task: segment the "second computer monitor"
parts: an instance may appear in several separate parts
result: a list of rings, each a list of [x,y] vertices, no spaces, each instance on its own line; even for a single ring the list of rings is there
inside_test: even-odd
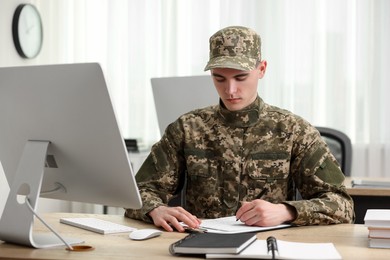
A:
[[[218,104],[219,100],[218,94],[214,86],[210,75],[199,76],[173,77],[152,78],[151,81],[155,104],[159,127],[161,135],[162,135],[168,125],[178,118],[179,116],[192,110],[212,105]]]

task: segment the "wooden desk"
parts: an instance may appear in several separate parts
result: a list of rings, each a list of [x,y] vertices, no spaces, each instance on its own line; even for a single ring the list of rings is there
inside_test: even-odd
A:
[[[174,257],[169,254],[168,249],[169,245],[187,235],[186,233],[169,232],[165,232],[159,237],[143,241],[133,241],[128,238],[128,234],[120,234],[102,235],[74,227],[59,223],[59,217],[70,217],[91,216],[107,220],[140,228],[155,227],[148,224],[116,215],[103,215],[60,213],[51,213],[43,216],[45,220],[63,235],[81,238],[85,240],[85,244],[94,246],[96,250],[83,252],[70,252],[65,250],[65,246],[45,249],[36,249],[0,242],[0,259],[82,259],[86,260],[91,259],[177,259],[202,259],[194,257]],[[258,233],[258,239],[265,239],[271,234],[277,238],[288,241],[307,242],[333,242],[343,259],[388,259],[389,251],[384,249],[378,249],[368,248],[368,230],[364,225],[342,224],[340,225],[318,226],[297,227]],[[47,232],[41,223],[36,222],[34,229],[39,232]]]
[[[354,179],[365,179],[378,181],[376,180],[382,180],[389,181],[388,177],[384,179],[372,178],[357,178],[347,177],[344,182],[348,192],[354,200],[355,208],[355,212],[356,218],[355,223],[360,224],[364,224],[364,217],[367,209],[371,209],[375,208],[380,209],[390,209],[390,188],[382,187],[352,187],[350,182]]]

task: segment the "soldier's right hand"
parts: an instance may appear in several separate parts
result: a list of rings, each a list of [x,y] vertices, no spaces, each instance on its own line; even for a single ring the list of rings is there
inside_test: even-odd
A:
[[[167,231],[171,232],[175,230],[181,232],[185,231],[184,227],[179,223],[182,222],[189,227],[193,229],[199,228],[201,220],[187,211],[181,207],[174,207],[160,206],[149,212],[149,215],[153,220],[155,226],[164,228]]]

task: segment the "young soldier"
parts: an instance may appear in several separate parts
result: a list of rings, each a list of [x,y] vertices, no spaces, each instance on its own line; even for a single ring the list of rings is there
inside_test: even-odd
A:
[[[169,231],[185,231],[179,222],[183,222],[193,228],[198,227],[202,218],[214,218],[234,215],[248,225],[268,226],[289,223],[296,225],[307,225],[345,223],[354,222],[353,202],[343,185],[344,176],[340,169],[339,165],[316,129],[302,118],[287,111],[265,103],[257,94],[258,82],[266,72],[267,62],[261,59],[261,41],[259,35],[250,28],[235,26],[222,29],[210,37],[210,59],[205,70],[210,70],[215,87],[220,97],[219,104],[187,113],[168,126],[161,140],[153,146],[150,154],[136,175],[144,206],[139,210],[126,209],[126,216],[150,222]],[[185,207],[169,207],[168,202],[186,179],[185,196]],[[295,200],[296,189],[300,192],[303,200]]]

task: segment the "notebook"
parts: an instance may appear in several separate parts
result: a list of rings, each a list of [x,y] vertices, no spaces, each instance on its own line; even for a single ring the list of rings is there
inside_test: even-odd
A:
[[[290,242],[281,240],[277,240],[277,251],[275,254],[275,259],[292,259],[301,260],[312,259],[331,260],[342,259],[341,255],[338,252],[333,243],[310,243]],[[221,258],[225,259],[229,258],[250,259],[272,259],[272,252],[268,251],[267,240],[256,240],[245,249],[238,254],[206,254],[206,258]]]
[[[390,228],[390,209],[368,209],[366,212],[364,219],[365,226],[370,227],[379,227]]]
[[[191,233],[184,238],[170,245],[169,251],[172,255],[181,254],[195,254],[218,253],[229,253],[236,254],[240,252],[245,248],[256,240],[256,233],[227,234],[207,233]]]
[[[369,232],[369,237],[376,238],[386,238],[390,240],[390,227],[369,227],[371,226],[367,227]]]
[[[375,238],[369,237],[368,244],[370,248],[390,248],[390,239],[386,238]]]

